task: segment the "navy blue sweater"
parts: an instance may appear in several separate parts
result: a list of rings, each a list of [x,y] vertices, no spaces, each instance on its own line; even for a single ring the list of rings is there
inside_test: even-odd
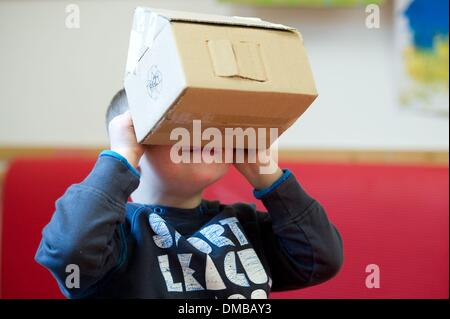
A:
[[[323,208],[301,188],[295,177],[288,171],[268,189],[255,191],[255,196],[261,200],[269,213],[255,211],[254,205],[242,204],[225,205],[215,201],[203,201],[196,209],[183,209],[127,202],[130,195],[139,185],[139,175],[124,159],[109,153],[103,153],[86,179],[78,184],[72,185],[56,203],[56,210],[50,222],[44,229],[36,257],[37,262],[49,269],[58,282],[62,292],[70,298],[267,298],[270,292],[303,288],[326,281],[335,275],[341,267],[343,258],[342,242],[338,232],[328,219]]]

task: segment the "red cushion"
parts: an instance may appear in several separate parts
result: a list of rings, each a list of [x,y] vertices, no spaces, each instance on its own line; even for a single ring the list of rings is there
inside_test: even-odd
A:
[[[448,298],[448,251],[448,167],[426,167],[366,165],[335,165],[286,163],[282,167],[289,167],[311,195],[317,198],[327,210],[330,218],[338,227],[344,240],[345,258],[344,266],[338,276],[323,285],[302,290],[272,294],[272,298]],[[34,255],[41,237],[41,231],[53,213],[55,200],[62,195],[70,184],[81,181],[91,169],[95,159],[70,158],[52,158],[48,159],[24,159],[14,161],[9,168],[4,183],[1,286],[3,298],[62,298],[53,277],[42,267],[34,262]],[[215,198],[227,203],[238,201],[254,202],[249,184],[233,169],[225,177],[206,191],[206,198]],[[368,289],[365,285],[365,269],[368,264],[378,264],[381,272],[379,289]]]
[[[63,298],[55,281],[48,271],[34,261],[34,256],[41,238],[41,230],[49,221],[54,211],[55,202],[65,191],[67,187],[73,183],[82,181],[91,169],[95,161],[91,158],[79,158],[75,159],[65,158],[53,158],[49,159],[20,159],[11,163],[4,180],[3,209],[2,253],[1,281],[3,298]]]

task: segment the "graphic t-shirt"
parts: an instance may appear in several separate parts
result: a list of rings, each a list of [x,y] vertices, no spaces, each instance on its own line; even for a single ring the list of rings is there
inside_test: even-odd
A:
[[[149,222],[151,229],[155,234],[152,238],[158,252],[157,258],[161,275],[164,279],[167,290],[174,298],[179,292],[184,297],[190,292],[194,298],[196,292],[198,297],[209,297],[213,295],[218,298],[267,298],[270,288],[270,279],[261,261],[247,238],[239,221],[235,216],[222,212],[214,217],[192,235],[184,236],[168,223],[159,215],[155,213],[149,213]]]
[[[342,241],[338,232],[328,219],[323,207],[305,192],[295,178],[288,170],[269,188],[255,191],[255,196],[263,202],[268,212],[257,212],[254,205],[239,203],[227,206],[216,201],[204,201],[194,210],[126,202],[139,183],[139,175],[131,169],[124,159],[110,154],[102,154],[88,177],[80,183],[72,185],[56,203],[56,210],[50,222],[44,229],[36,257],[37,262],[49,269],[56,279],[62,292],[70,298],[267,298],[270,292],[302,288],[326,281],[338,272],[342,263]],[[79,271],[74,273],[66,272],[69,265]]]

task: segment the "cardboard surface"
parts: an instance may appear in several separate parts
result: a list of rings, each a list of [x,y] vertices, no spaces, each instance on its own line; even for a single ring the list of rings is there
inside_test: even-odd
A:
[[[199,13],[180,11],[175,11],[162,9],[138,7],[135,12],[139,15],[155,15],[166,19],[170,21],[179,21],[186,22],[203,23],[225,25],[233,25],[263,28],[285,30],[295,30],[294,28],[280,24],[268,22],[256,17],[223,16],[219,15]]]
[[[317,96],[312,74],[300,34],[295,29],[254,18],[227,17],[141,8],[137,8],[131,33],[125,84],[138,141],[144,144],[175,144],[177,140],[170,140],[170,133],[174,128],[183,127],[191,131],[193,120],[202,120],[202,128],[215,127],[224,132],[225,128],[278,128],[280,136],[307,109]]]

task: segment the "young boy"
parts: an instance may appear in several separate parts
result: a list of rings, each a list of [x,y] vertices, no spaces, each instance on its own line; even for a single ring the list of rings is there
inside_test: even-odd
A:
[[[253,187],[255,197],[261,200],[269,213],[257,212],[253,205],[241,204],[226,205],[218,202],[201,200],[203,190],[223,176],[227,169],[227,164],[174,164],[170,159],[170,146],[143,146],[137,143],[125,93],[122,89],[113,99],[107,113],[107,122],[111,149],[101,153],[91,173],[81,183],[72,185],[56,203],[56,210],[49,224],[44,228],[41,242],[35,260],[51,271],[57,280],[63,293],[71,298],[267,298],[270,292],[302,288],[326,281],[338,273],[343,260],[342,243],[339,233],[329,221],[323,208],[303,190],[291,172],[277,168],[273,174],[260,174],[258,163],[233,164]],[[131,195],[133,203],[126,203]],[[73,276],[79,274],[79,282]]]

